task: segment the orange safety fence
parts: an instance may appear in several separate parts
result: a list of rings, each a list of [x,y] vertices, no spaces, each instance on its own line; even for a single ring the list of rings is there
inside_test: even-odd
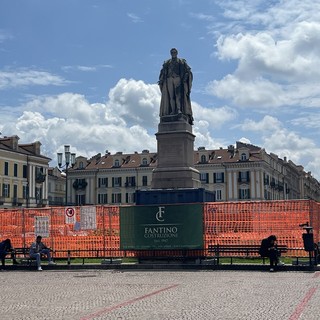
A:
[[[84,206],[82,207],[58,207],[38,208],[0,209],[0,241],[10,237],[14,247],[29,247],[39,232],[43,235],[43,242],[57,252],[55,257],[65,257],[68,250],[79,250],[82,256],[96,257],[98,252],[99,256],[132,256],[135,252],[126,252],[120,251],[120,206]],[[319,239],[320,219],[320,204],[310,200],[280,200],[272,201],[222,202],[204,203],[203,221],[204,229],[204,249],[207,249],[209,244],[232,245],[245,245],[249,244],[258,245],[262,239],[272,234],[277,235],[279,245],[285,245],[289,248],[287,256],[309,255],[303,249],[302,233],[305,231],[299,225],[308,222],[313,228],[314,242],[318,243]]]
[[[272,234],[277,236],[279,245],[284,245],[289,248],[287,256],[308,255],[303,249],[302,233],[305,231],[299,225],[306,223],[313,227],[314,241],[317,244],[319,240],[319,226],[320,204],[310,200],[291,200],[289,201],[265,201],[241,202],[206,203],[204,207],[204,229],[205,247],[207,248],[209,244],[232,245],[259,245],[262,239],[267,237]]]

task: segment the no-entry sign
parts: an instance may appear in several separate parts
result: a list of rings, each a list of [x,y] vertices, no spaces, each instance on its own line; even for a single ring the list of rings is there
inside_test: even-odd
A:
[[[71,207],[67,207],[65,210],[65,212],[66,216],[70,218],[74,216],[75,214],[75,209]]]

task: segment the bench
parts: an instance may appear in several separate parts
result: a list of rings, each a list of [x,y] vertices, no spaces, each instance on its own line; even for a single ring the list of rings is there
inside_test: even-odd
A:
[[[205,258],[203,250],[199,249],[172,250],[158,249],[160,250],[135,250],[135,257],[138,259],[138,263],[155,262],[155,261],[165,263],[173,263],[179,261],[183,263],[193,262],[200,261],[200,262]]]
[[[67,260],[67,265],[71,265],[73,259],[82,260],[83,265],[85,264],[85,260],[96,259],[101,259],[103,264],[111,264],[113,263],[118,264],[120,259],[124,257],[124,255],[121,250],[115,249],[66,249],[64,250],[54,250],[55,256],[55,260]]]
[[[22,247],[14,248],[14,251],[16,259],[20,259],[20,264],[29,266],[36,265],[36,259],[32,258],[30,258],[29,254],[30,248]],[[47,260],[47,256],[45,255],[41,255],[41,260]],[[55,252],[53,251],[50,249],[51,252]]]
[[[231,264],[233,263],[232,259],[235,258],[248,258],[261,257],[259,253],[260,245],[222,245],[218,244],[214,245],[209,244],[208,247],[208,252],[209,256],[213,256],[217,260],[217,264],[219,264],[219,259],[223,257],[227,257],[231,259]],[[277,247],[281,254],[286,252],[288,251],[288,247],[284,245],[278,245]],[[263,261],[264,264],[265,262],[265,257],[262,257]]]

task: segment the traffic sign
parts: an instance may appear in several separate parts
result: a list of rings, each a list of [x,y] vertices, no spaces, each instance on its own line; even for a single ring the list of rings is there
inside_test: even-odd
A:
[[[75,213],[75,209],[71,207],[67,207],[65,210],[65,212],[66,216],[70,218],[74,217]]]

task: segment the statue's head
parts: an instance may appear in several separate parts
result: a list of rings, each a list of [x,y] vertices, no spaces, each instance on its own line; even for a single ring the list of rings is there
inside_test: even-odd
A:
[[[179,51],[175,48],[173,48],[170,50],[170,54],[173,56],[177,56],[178,52]]]

